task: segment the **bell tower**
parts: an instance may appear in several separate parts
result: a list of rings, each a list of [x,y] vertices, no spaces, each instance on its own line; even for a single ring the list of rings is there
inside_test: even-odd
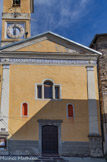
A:
[[[2,39],[1,46],[3,46],[13,42],[16,42],[26,38],[29,38],[30,36],[30,25],[31,13],[33,13],[34,9],[34,0],[3,0],[3,5],[2,22]]]

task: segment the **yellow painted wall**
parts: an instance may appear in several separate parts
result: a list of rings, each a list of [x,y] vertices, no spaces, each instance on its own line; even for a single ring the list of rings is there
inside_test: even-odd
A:
[[[13,0],[3,0],[3,12],[8,13],[12,13],[16,12],[23,13],[31,13],[30,6],[30,0],[21,0],[21,6],[19,7],[15,7],[11,6],[13,5]]]
[[[45,41],[41,41],[32,45],[27,46],[29,45],[26,46],[26,47],[18,49],[17,51],[26,51],[41,52],[68,52],[68,49],[67,48],[56,43],[48,40],[43,40]]]
[[[9,116],[9,130],[11,134],[10,138],[18,140],[39,140],[39,125],[37,121],[39,119],[59,119],[63,121],[61,128],[61,141],[88,141],[89,126],[88,119],[88,112],[87,89],[87,73],[85,67],[61,66],[52,66],[44,65],[46,66],[38,65],[10,65],[10,93]],[[58,101],[50,100],[35,100],[35,83],[41,83],[45,78],[51,79],[57,84],[61,84],[62,99]],[[67,119],[66,105],[69,103],[73,103],[75,110],[75,119]],[[29,104],[29,118],[21,118],[21,103],[28,102]],[[97,97],[98,100],[98,91],[96,91]],[[99,131],[100,129],[100,123],[99,125]],[[97,83],[97,77],[96,80]]]

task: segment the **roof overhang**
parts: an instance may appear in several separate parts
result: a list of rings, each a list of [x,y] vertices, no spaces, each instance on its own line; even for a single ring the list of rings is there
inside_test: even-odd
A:
[[[55,38],[53,39],[59,39],[66,42],[70,45],[78,46],[78,47],[87,51],[91,53],[98,54],[96,55],[101,55],[102,53],[95,50],[86,46],[82,45],[81,44],[71,40],[59,35],[49,31],[50,32],[46,32],[30,38],[25,39],[21,41],[7,45],[0,48],[0,52],[3,51],[7,50],[5,51],[9,50],[8,49],[13,47],[17,45],[23,44],[30,41],[43,37],[48,37],[46,38],[53,37]]]

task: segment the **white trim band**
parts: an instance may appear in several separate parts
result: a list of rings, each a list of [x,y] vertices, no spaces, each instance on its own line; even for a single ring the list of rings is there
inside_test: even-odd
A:
[[[23,63],[38,64],[64,64],[62,65],[66,64],[64,65],[78,64],[87,65],[92,64],[96,65],[97,62],[95,61],[81,60],[72,60],[58,59],[15,59],[17,58],[10,59],[2,58],[0,61],[2,62],[17,63]]]

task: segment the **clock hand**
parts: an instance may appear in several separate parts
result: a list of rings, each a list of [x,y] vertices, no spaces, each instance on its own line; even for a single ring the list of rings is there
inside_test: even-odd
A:
[[[13,34],[16,35],[16,24],[14,24],[13,30]]]

